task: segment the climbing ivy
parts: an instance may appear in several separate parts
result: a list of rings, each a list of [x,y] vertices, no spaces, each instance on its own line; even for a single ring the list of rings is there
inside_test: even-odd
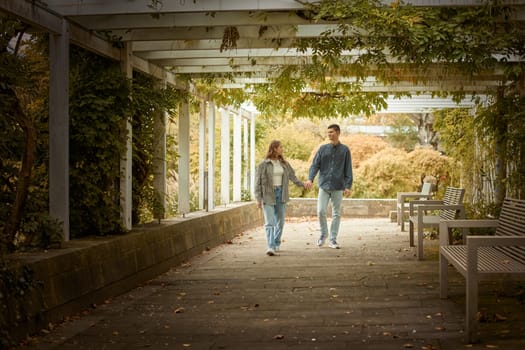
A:
[[[131,105],[132,109],[133,143],[133,160],[132,169],[133,193],[132,220],[133,224],[148,222],[154,219],[163,219],[165,214],[160,198],[161,194],[156,191],[153,183],[155,162],[155,150],[159,148],[161,141],[155,133],[155,123],[162,123],[161,118],[167,117],[164,123],[171,122],[176,115],[177,106],[187,94],[169,87],[163,89],[158,86],[154,79],[139,73],[135,73],[132,86],[132,92],[133,96]],[[173,153],[175,148],[168,149],[168,153]]]
[[[121,231],[120,208],[119,200],[120,196],[119,188],[120,168],[119,162],[124,150],[126,138],[120,133],[130,113],[130,84],[122,73],[118,64],[77,47],[72,47],[71,54],[70,87],[70,216],[71,237],[77,237],[90,234],[104,235]]]

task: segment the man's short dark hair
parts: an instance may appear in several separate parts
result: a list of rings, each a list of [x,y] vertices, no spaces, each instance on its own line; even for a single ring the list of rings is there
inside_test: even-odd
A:
[[[340,128],[338,124],[333,124],[329,125],[327,129],[332,129],[339,133],[340,133]]]

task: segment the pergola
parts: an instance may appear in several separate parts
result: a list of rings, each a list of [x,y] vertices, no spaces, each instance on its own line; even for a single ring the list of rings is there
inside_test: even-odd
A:
[[[288,0],[71,0],[0,0],[0,12],[15,16],[32,26],[32,29],[50,33],[50,214],[64,223],[64,239],[69,239],[68,123],[69,119],[68,95],[69,43],[74,44],[120,62],[123,70],[130,78],[134,69],[157,78],[161,85],[169,84],[180,89],[188,89],[202,99],[200,131],[200,169],[201,207],[212,209],[214,204],[213,191],[214,177],[214,127],[217,110],[214,104],[191,87],[178,81],[177,74],[184,73],[196,77],[209,73],[231,73],[235,79],[223,86],[241,88],[248,84],[265,83],[277,73],[279,67],[311,62],[312,51],[300,52],[295,48],[294,41],[299,38],[316,38],[328,29],[336,27],[334,23],[313,21],[304,14],[304,1]],[[421,113],[458,104],[447,98],[432,98],[431,93],[458,90],[482,92],[488,87],[500,85],[501,72],[496,71],[472,78],[458,77],[444,80],[439,77],[428,79],[424,85],[415,84],[411,76],[385,87],[372,75],[363,83],[363,91],[382,91],[417,94],[411,99],[389,99],[387,112]],[[241,169],[242,157],[249,159],[251,180],[245,179],[245,184],[252,184],[255,164],[254,155],[254,113],[247,110],[224,109],[220,111],[222,120],[221,140],[224,164],[221,173],[221,201],[226,204],[230,201],[229,194],[230,177],[229,170],[229,118],[233,116],[233,201],[240,201],[242,181]],[[187,103],[182,103],[179,115],[179,209],[182,215],[189,211],[189,108]],[[128,151],[122,158],[121,201],[122,219],[125,227],[131,230],[131,144],[128,140]],[[471,6],[480,4],[480,0],[408,0],[413,6]],[[165,193],[165,160],[157,164],[156,186],[159,193]],[[224,34],[233,27],[239,32],[234,48],[222,49]],[[525,1],[513,0],[507,2],[519,8],[516,20],[525,20]],[[360,52],[354,50],[343,53],[350,56],[358,56]],[[469,99],[464,99],[460,105],[471,106]],[[115,38],[123,45],[120,49],[114,45]],[[159,124],[159,133],[163,137],[163,126]],[[131,134],[131,126],[127,124],[127,134]],[[211,148],[205,151],[206,139]],[[159,151],[161,156],[165,151],[165,145]],[[206,156],[209,165],[206,173]],[[386,6],[392,1],[384,0]],[[208,194],[205,203],[204,193]]]

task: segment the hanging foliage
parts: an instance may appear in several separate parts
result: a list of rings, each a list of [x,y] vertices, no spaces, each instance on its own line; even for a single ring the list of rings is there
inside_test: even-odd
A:
[[[525,55],[525,33],[520,21],[514,21],[515,7],[498,1],[482,1],[479,6],[441,6],[419,7],[408,5],[401,1],[392,1],[389,6],[378,0],[324,0],[316,2],[301,2],[306,9],[299,14],[314,22],[332,23],[336,26],[315,38],[296,39],[295,46],[300,52],[313,51],[312,59],[297,65],[277,67],[269,76],[267,85],[249,87],[252,91],[247,98],[252,99],[263,114],[292,114],[297,117],[304,116],[317,118],[351,114],[369,114],[386,107],[386,97],[389,85],[406,80],[424,85],[432,81],[454,80],[460,77],[465,82],[480,74],[491,74],[500,67],[504,72],[502,80],[507,86],[519,82],[524,71],[523,66],[516,62]],[[385,85],[383,92],[365,93],[363,87],[365,80],[373,76],[378,86]],[[442,96],[451,95],[456,101],[475,91],[455,90],[438,92]],[[237,93],[230,90],[223,90],[222,94]],[[356,52],[350,56],[344,52]]]

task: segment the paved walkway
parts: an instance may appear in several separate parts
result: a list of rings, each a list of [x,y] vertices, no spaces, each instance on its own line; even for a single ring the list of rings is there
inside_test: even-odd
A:
[[[486,321],[481,324],[481,344],[469,345],[463,343],[464,281],[454,272],[450,287],[452,299],[439,299],[438,267],[434,242],[428,242],[426,253],[429,259],[418,262],[408,244],[408,234],[400,232],[399,227],[385,219],[348,219],[343,221],[339,238],[342,249],[318,248],[315,244],[318,234],[316,220],[293,219],[285,225],[284,241],[279,256],[269,257],[265,255],[265,241],[263,228],[247,232],[232,242],[210,250],[138,288],[56,326],[49,334],[34,339],[29,349],[191,349],[378,349],[488,349],[521,350],[525,348],[525,309],[518,297],[501,295],[499,285],[483,285],[481,304]]]

